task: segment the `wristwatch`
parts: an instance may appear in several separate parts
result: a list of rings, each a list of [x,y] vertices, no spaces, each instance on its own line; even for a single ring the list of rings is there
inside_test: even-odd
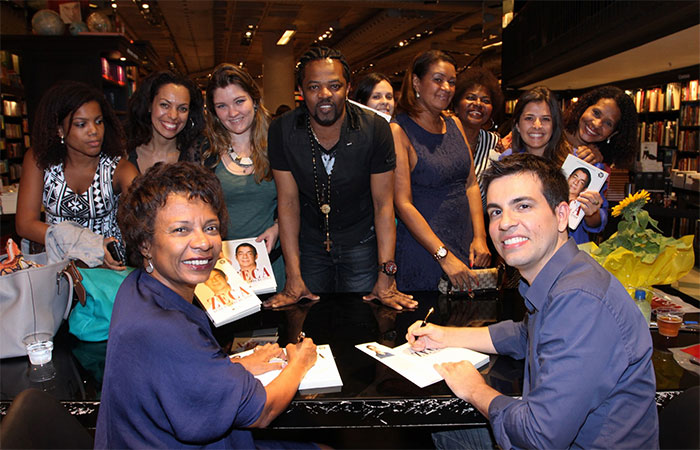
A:
[[[448,251],[445,246],[440,246],[435,252],[432,257],[438,262],[446,257],[448,253]]]
[[[390,260],[383,263],[379,264],[379,271],[384,273],[389,276],[395,276],[398,270],[398,268],[394,260]]]

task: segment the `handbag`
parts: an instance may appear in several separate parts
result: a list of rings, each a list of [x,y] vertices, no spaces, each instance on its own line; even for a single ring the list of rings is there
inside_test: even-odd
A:
[[[82,341],[93,342],[107,341],[114,301],[118,290],[124,280],[134,268],[119,271],[103,268],[78,268],[80,283],[84,289],[84,300],[80,299],[73,309],[68,320],[69,332]]]
[[[52,264],[24,269],[0,277],[0,337],[0,358],[26,356],[27,352],[23,340],[28,334],[43,332],[55,335],[64,319],[68,316],[71,307],[73,286],[72,278],[63,272],[69,261],[65,260]],[[45,252],[34,255],[28,255],[24,258],[44,265],[47,260]]]
[[[468,295],[472,297],[477,294],[495,291],[500,288],[503,280],[504,267],[500,264],[497,268],[478,269],[471,270],[476,276],[479,284],[475,286],[470,291],[454,288],[446,274],[443,274],[438,284],[438,289],[442,294],[457,295]]]

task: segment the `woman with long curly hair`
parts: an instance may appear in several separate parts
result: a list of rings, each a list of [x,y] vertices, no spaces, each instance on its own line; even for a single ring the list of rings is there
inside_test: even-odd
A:
[[[83,83],[71,81],[61,81],[52,86],[43,96],[35,115],[32,136],[33,147],[26,152],[22,168],[16,218],[16,229],[19,236],[44,245],[46,233],[50,225],[66,221],[72,221],[104,237],[104,263],[111,269],[124,269],[123,265],[112,258],[106,248],[109,241],[116,241],[124,248],[116,216],[119,195],[126,191],[137,174],[136,168],[124,158],[123,131],[115,114],[101,92]],[[41,221],[42,205],[46,215],[46,222]]]
[[[200,89],[189,79],[171,71],[160,71],[147,76],[129,100],[127,132],[127,149],[129,160],[143,173],[158,161],[170,163],[180,161],[201,162],[201,154],[196,143],[204,128],[203,100]]]
[[[229,233],[224,238],[228,240],[255,237],[259,242],[265,241],[272,263],[277,285],[281,288],[285,283],[284,265],[278,240],[279,230],[276,218],[277,194],[267,153],[267,134],[270,121],[270,114],[262,103],[260,90],[248,72],[232,64],[220,64],[212,73],[206,89],[207,108],[208,112],[206,132],[208,143],[203,145],[205,165],[213,170],[221,182],[230,219]]]
[[[637,152],[637,126],[638,116],[634,103],[631,98],[620,89],[613,86],[604,86],[592,90],[582,95],[578,101],[571,104],[564,115],[564,127],[566,140],[576,149],[577,156],[581,157],[590,152],[597,154],[596,162],[601,162],[621,168],[630,168]]]

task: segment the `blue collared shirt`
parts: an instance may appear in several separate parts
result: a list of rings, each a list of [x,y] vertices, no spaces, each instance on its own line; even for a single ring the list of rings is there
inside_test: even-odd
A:
[[[497,441],[501,448],[658,448],[658,423],[655,396],[656,383],[651,358],[653,349],[650,333],[643,317],[619,281],[586,254],[578,250],[573,239],[569,239],[551,258],[536,277],[531,286],[521,281],[520,291],[528,311],[523,322],[506,321],[488,327],[496,352],[520,359],[526,359],[522,401],[501,395],[490,403],[488,414]]]

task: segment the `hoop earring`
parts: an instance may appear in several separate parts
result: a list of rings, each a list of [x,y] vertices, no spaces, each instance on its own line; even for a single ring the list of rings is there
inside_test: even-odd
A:
[[[490,123],[491,121],[489,128],[488,126],[488,130],[489,130],[493,129],[495,125],[495,120],[494,122],[493,118],[490,118]]]
[[[154,271],[154,267],[152,263],[152,259],[150,255],[148,256],[147,257],[147,266],[145,267],[145,271],[149,274],[150,274]]]
[[[192,118],[189,119],[190,125],[193,129],[195,126],[195,124]]]
[[[609,136],[606,141],[607,144],[610,144],[611,142],[611,137],[613,136]]]

